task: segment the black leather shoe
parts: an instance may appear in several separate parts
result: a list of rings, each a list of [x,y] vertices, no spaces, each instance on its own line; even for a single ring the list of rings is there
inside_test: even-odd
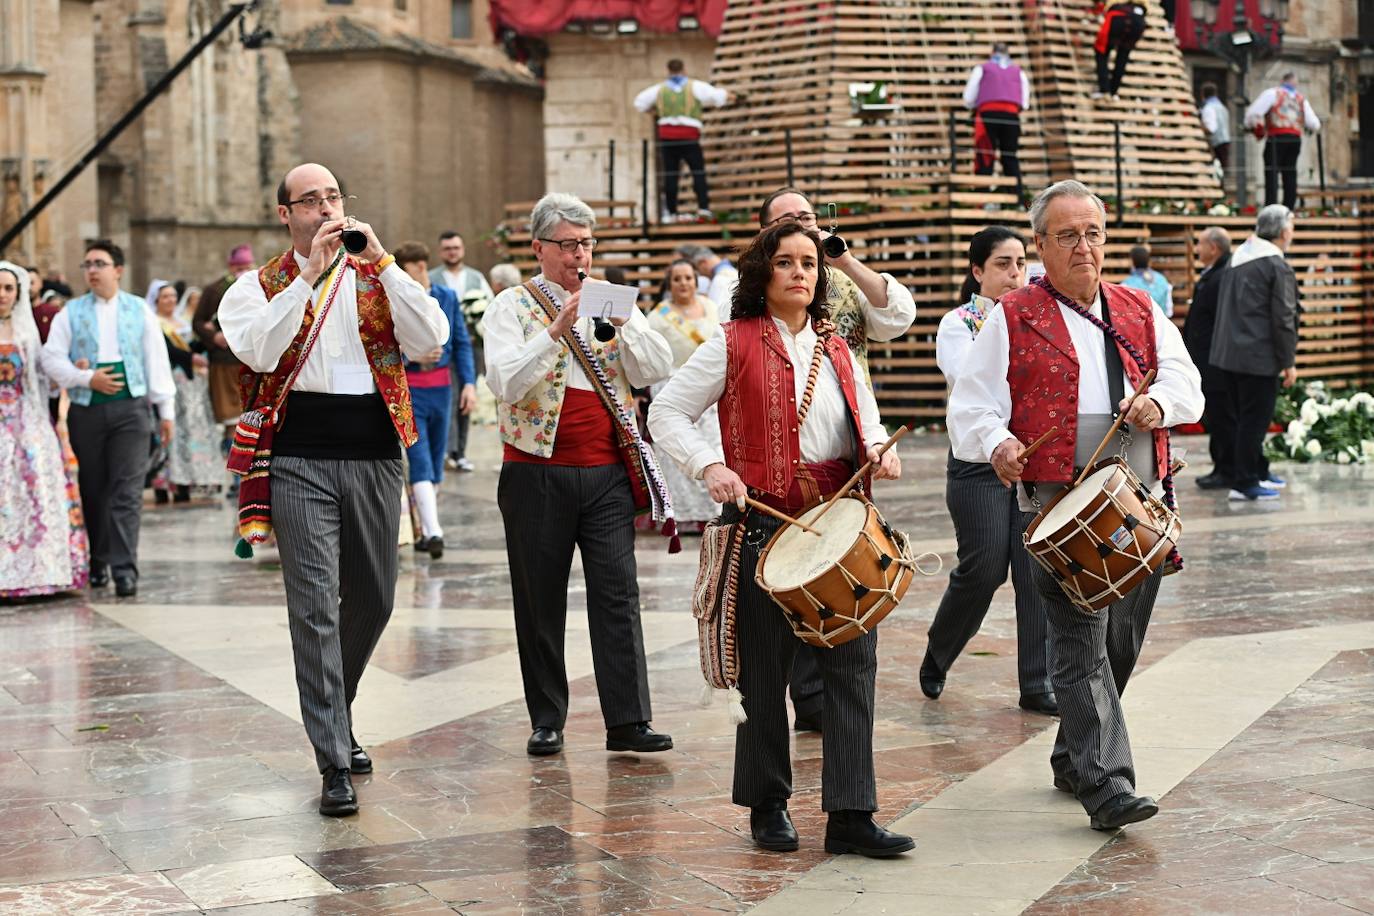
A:
[[[1220,489],[1230,487],[1230,482],[1224,477],[1214,472],[1197,478],[1196,482],[1199,487],[1203,489]]]
[[[350,753],[350,773],[366,774],[373,772],[373,764],[370,757],[354,736],[350,733],[351,748]]]
[[[431,558],[435,560],[442,558],[444,550],[444,539],[440,536],[433,536],[428,539],[427,545],[427,549]]]
[[[110,578],[108,567],[101,565],[92,564],[89,575],[88,583],[90,588],[101,588],[105,587],[109,584]]]
[[[820,733],[823,731],[822,726],[822,715],[821,711],[808,714],[797,713],[794,722],[794,730],[798,732],[811,732]]]
[[[827,825],[824,846],[826,852],[834,854],[854,853],[871,858],[883,858],[898,855],[914,848],[915,842],[911,837],[890,832],[874,823],[871,812],[861,811],[838,811],[830,813]]]
[[[1135,796],[1129,793],[1123,793],[1106,802],[1091,816],[1090,825],[1095,830],[1108,831],[1149,819],[1158,812],[1158,804],[1153,798],[1146,796]]]
[[[665,751],[673,748],[672,738],[667,734],[654,731],[646,721],[612,727],[606,734],[606,750],[611,751],[627,751],[644,753]]]
[[[1054,716],[1059,715],[1059,709],[1055,695],[1051,693],[1041,693],[1039,694],[1021,695],[1018,706],[1024,710]]]
[[[354,814],[358,811],[357,796],[352,784],[349,770],[330,767],[323,774],[323,785],[319,810],[322,815],[336,817]]]
[[[539,727],[534,729],[527,743],[527,754],[537,756],[545,756],[559,753],[563,748],[563,739],[562,732],[548,727]]]
[[[1077,796],[1077,789],[1076,780],[1067,775],[1055,774],[1053,778],[1053,786],[1056,790]]]
[[[751,835],[755,844],[764,850],[785,852],[796,851],[799,847],[799,838],[788,812],[786,800],[771,800],[751,809],[750,818]]]
[[[939,670],[927,651],[919,671],[919,683],[923,694],[930,699],[938,699],[942,693],[945,685],[945,674]]]
[[[120,597],[129,597],[137,595],[137,577],[131,573],[115,573],[113,577],[114,578],[116,595]]]
[[[429,548],[428,544],[429,539],[423,536],[416,539],[413,544],[413,547],[416,552],[421,553],[428,552]]]

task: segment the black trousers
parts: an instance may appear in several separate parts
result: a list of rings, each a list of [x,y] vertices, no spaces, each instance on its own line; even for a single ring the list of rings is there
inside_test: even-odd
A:
[[[1206,401],[1202,421],[1209,435],[1209,452],[1215,474],[1229,482],[1235,477],[1235,470],[1232,456],[1235,432],[1235,413],[1228,394],[1222,371],[1205,362],[1198,365],[1201,377],[1201,386]]]
[[[1018,154],[1021,129],[1019,116],[1010,112],[989,112],[981,116],[990,141],[1000,155],[1003,174],[1008,177],[1020,177],[1020,171]],[[989,161],[986,165],[976,168],[975,173],[981,175],[990,175],[993,171],[993,162]]]
[[[1126,71],[1130,55],[1134,48],[1136,42],[1117,40],[1113,34],[1106,52],[1095,52],[1098,88],[1101,93],[1114,95],[1118,93]],[[1109,73],[1108,60],[1114,49],[1115,59]]]
[[[498,504],[503,517],[514,602],[515,624],[526,703],[532,728],[564,729],[568,706],[568,687],[564,651],[569,579],[574,548],[581,551],[594,670],[605,727],[650,721],[651,713],[634,550],[634,503],[628,475],[623,466],[571,467],[507,461],[502,469],[498,486]]]
[[[1265,180],[1265,206],[1278,202],[1278,185],[1281,176],[1283,189],[1282,203],[1291,210],[1295,208],[1297,196],[1297,162],[1301,149],[1302,140],[1300,136],[1286,135],[1271,135],[1266,140],[1264,150]]]
[[[709,210],[709,196],[703,151],[698,140],[664,140],[659,141],[661,160],[661,179],[663,183],[666,209],[668,213],[676,213],[678,209],[678,182],[681,165],[686,164],[691,173],[694,192],[699,210]]]
[[[79,463],[78,481],[90,544],[92,569],[107,568],[114,573],[136,573],[144,480],[149,464],[153,421],[148,400],[141,397],[109,401],[91,406],[70,405],[68,425],[72,448]]]
[[[1050,693],[1048,631],[1045,608],[1033,581],[1034,564],[1020,538],[1027,522],[1017,505],[1015,490],[1004,487],[989,464],[964,462],[950,455],[947,464],[946,502],[954,523],[959,559],[928,632],[927,655],[942,673],[947,672],[979,629],[997,589],[1006,581],[1010,569],[1015,595],[1018,642],[1018,681],[1022,696]]]
[[[1234,419],[1231,459],[1234,469],[1230,485],[1238,491],[1256,485],[1268,476],[1268,464],[1263,455],[1263,446],[1273,415],[1280,382],[1276,376],[1256,375],[1220,370],[1227,400]]]
[[[1212,148],[1215,157],[1224,170],[1229,167],[1229,155],[1231,143],[1229,141],[1220,144]]]
[[[788,799],[791,795],[790,730],[784,698],[797,650],[805,650],[816,662],[823,685],[826,706],[823,736],[822,805],[824,811],[853,810],[876,811],[877,803],[872,744],[877,660],[877,630],[833,649],[811,649],[795,636],[781,608],[753,581],[759,553],[780,524],[775,519],[750,515],[740,559],[736,641],[739,669],[739,684],[748,721],[737,727],[732,798],[735,804],[753,808],[770,799]]]
[[[1129,738],[1120,700],[1140,653],[1162,577],[1162,567],[1128,595],[1093,615],[1072,605],[1054,578],[1037,564],[1034,579],[1046,608],[1050,627],[1053,665],[1051,679],[1060,709],[1060,723],[1050,761],[1053,774],[1067,777],[1078,786],[1078,799],[1089,814],[1121,793],[1134,793],[1136,781]]]

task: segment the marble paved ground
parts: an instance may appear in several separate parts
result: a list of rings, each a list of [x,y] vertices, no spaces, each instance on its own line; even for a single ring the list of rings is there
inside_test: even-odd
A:
[[[754,852],[747,839],[747,815],[729,803],[732,732],[721,705],[701,709],[694,627],[682,601],[695,573],[694,545],[671,557],[658,537],[642,537],[638,554],[656,726],[674,733],[676,751],[640,757],[605,752],[575,569],[568,636],[573,697],[564,755],[529,759],[499,517],[495,507],[494,434],[476,431],[478,472],[451,478],[440,499],[450,550],[438,563],[404,554],[396,613],[364,679],[355,717],[377,772],[357,779],[362,813],[336,821],[315,813],[319,784],[296,706],[280,576],[269,553],[244,562],[230,555],[231,513],[213,503],[146,513],[140,596],[125,602],[106,594],[0,608],[0,912],[297,914],[574,913],[762,911],[956,913],[1374,913],[1374,471],[1347,467],[1285,467],[1291,485],[1278,505],[1234,505],[1183,480],[1186,574],[1165,580],[1128,708],[1142,791],[1161,793],[1161,816],[1111,837],[1088,830],[1086,816],[1048,788],[1046,719],[1017,710],[1011,590],[1004,589],[938,702],[924,701],[915,682],[927,626],[946,576],[918,581],[881,631],[876,750],[882,817],[917,833],[918,850],[899,862],[869,863],[823,853],[818,735],[796,736],[794,813],[803,847],[792,856]],[[937,437],[917,437],[902,447],[908,478],[878,493],[888,517],[950,562],[954,538],[943,504],[943,446]]]

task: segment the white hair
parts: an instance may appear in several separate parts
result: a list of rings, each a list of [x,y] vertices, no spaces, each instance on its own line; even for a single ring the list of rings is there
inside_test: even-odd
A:
[[[550,238],[561,222],[566,222],[591,229],[595,226],[595,214],[589,206],[575,195],[559,192],[549,192],[535,204],[531,214],[531,227],[532,235],[535,239]]]
[[[1029,213],[1032,230],[1039,235],[1047,233],[1046,214],[1049,204],[1055,199],[1061,197],[1073,197],[1090,199],[1094,202],[1102,215],[1104,225],[1107,217],[1104,202],[1085,185],[1077,180],[1067,179],[1055,183],[1041,192],[1032,203]]]
[[[1257,216],[1255,234],[1262,239],[1272,241],[1278,239],[1293,219],[1293,213],[1285,206],[1281,204],[1271,204],[1260,210]]]
[[[498,284],[506,288],[520,285],[522,281],[519,269],[513,263],[502,263],[493,267],[489,274],[489,280],[494,285]]]

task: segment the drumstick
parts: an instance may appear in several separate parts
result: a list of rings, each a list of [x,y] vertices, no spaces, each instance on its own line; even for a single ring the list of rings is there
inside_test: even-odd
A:
[[[1123,423],[1135,401],[1144,391],[1155,377],[1155,370],[1151,369],[1144,377],[1139,385],[1132,395],[1125,409],[1120,414],[1083,468],[1079,476],[1074,482],[1073,486],[1078,486],[1086,477],[1104,448]]]
[[[1059,435],[1059,427],[1053,427],[1032,443],[1029,447],[1024,450],[1019,457],[1020,460],[1026,460],[1045,443]]]
[[[871,460],[863,465],[826,503],[822,510],[811,521],[816,522],[853,488],[871,468],[875,461]],[[910,431],[906,425],[902,425],[897,430],[879,449],[877,457],[881,459],[882,455],[900,439]]]
[[[751,497],[745,496],[744,501],[750,506],[787,523],[797,526],[803,530],[818,536],[822,535],[818,530],[770,506]]]

